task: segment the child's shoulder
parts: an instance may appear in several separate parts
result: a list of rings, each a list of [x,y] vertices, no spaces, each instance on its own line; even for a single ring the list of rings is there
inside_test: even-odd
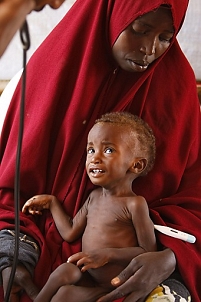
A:
[[[100,196],[102,193],[102,188],[98,188],[96,189],[95,189],[91,192],[89,196],[91,197],[91,198]]]
[[[102,189],[100,188],[96,188],[98,189],[95,189],[89,194],[87,199],[85,203],[85,205],[89,206],[91,204],[95,201],[97,202],[97,199],[101,197]]]
[[[132,201],[138,203],[143,204],[147,204],[147,203],[146,199],[142,196],[141,195],[137,195],[130,198],[131,203]]]
[[[146,200],[143,196],[137,195],[136,196],[130,197],[129,198],[128,200],[127,198],[127,205],[130,210],[131,211],[135,210],[136,212],[136,210],[143,211],[148,209],[148,205]]]

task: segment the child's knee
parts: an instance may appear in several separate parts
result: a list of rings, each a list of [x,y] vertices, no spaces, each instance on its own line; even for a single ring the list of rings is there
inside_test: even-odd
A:
[[[54,281],[64,285],[70,284],[74,284],[79,281],[82,275],[81,271],[80,270],[76,265],[69,263],[64,263],[58,267],[50,276],[51,281],[54,282]]]

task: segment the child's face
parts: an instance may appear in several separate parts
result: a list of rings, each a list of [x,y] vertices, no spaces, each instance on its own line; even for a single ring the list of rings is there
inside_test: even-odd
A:
[[[156,10],[143,15],[132,22],[119,36],[113,46],[113,55],[119,66],[123,69],[127,71],[134,72],[142,72],[146,70],[151,63],[162,55],[166,51],[170,44],[172,38],[174,34],[174,30],[172,17],[170,9],[161,7]]]
[[[108,188],[116,185],[122,180],[120,179],[125,179],[126,174],[129,173],[129,169],[133,164],[135,157],[135,148],[137,151],[137,142],[135,147],[135,141],[133,144],[133,137],[127,127],[118,126],[110,123],[96,123],[93,127],[89,133],[88,138],[87,148],[86,169],[89,177],[93,184],[101,186]]]

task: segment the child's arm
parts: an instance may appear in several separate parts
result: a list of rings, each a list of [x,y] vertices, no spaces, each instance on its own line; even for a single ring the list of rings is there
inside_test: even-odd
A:
[[[81,271],[83,272],[89,269],[93,268],[95,269],[103,266],[107,264],[108,263],[118,263],[119,265],[126,266],[129,264],[132,259],[141,254],[146,252],[143,248],[139,247],[129,247],[127,248],[106,248],[88,251],[89,252],[80,252],[73,255],[68,258],[68,262],[72,263],[76,263],[77,266],[81,267]]]
[[[47,195],[37,195],[28,200],[22,208],[22,212],[24,213],[28,212],[33,215],[36,214],[41,215],[43,210],[48,209],[50,210],[54,220],[57,228],[61,236],[65,241],[70,242],[74,241],[80,237],[84,231],[86,224],[87,218],[87,206],[89,198],[88,199],[80,210],[77,214],[73,219],[69,216],[67,214],[63,209],[61,204],[55,196],[51,195]]]
[[[128,206],[130,212],[132,216],[133,225],[135,229],[138,242],[138,245],[143,248],[146,252],[156,251],[157,249],[156,239],[154,229],[154,225],[149,215],[149,211],[147,203],[145,199],[141,196],[136,196],[134,202],[131,201]]]

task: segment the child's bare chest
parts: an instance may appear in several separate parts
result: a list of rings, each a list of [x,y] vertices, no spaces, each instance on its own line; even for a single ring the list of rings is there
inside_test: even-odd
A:
[[[132,220],[131,215],[128,210],[126,206],[118,202],[108,202],[104,202],[100,203],[92,203],[88,210],[87,221],[87,225],[85,231],[83,235],[83,248],[86,249],[90,248],[90,243],[93,248],[119,247],[136,246],[136,234],[134,229]]]

